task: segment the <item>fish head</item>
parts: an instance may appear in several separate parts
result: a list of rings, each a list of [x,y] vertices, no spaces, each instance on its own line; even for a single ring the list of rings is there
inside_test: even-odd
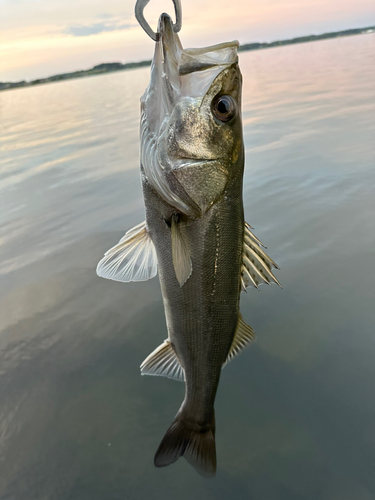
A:
[[[164,14],[160,17],[154,58],[152,63],[150,83],[141,100],[141,162],[147,179],[166,202],[187,215],[202,216],[223,193],[229,181],[233,178],[243,174],[243,148],[241,110],[241,95],[242,77],[238,66],[237,41],[196,49],[184,49],[168,15]]]

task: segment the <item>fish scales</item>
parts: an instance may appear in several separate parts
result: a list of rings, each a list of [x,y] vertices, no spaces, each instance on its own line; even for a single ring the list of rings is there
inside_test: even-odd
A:
[[[172,344],[185,371],[186,391],[184,410],[202,420],[212,416],[213,404],[222,366],[230,348],[237,325],[239,308],[240,275],[239,270],[241,262],[243,231],[243,213],[241,196],[223,198],[207,213],[205,219],[187,220],[187,233],[192,252],[193,273],[182,287],[178,284],[172,265],[170,230],[164,220],[169,214],[156,206],[163,203],[145,180],[144,189],[146,209],[146,219],[158,256],[159,276],[163,295],[169,335]],[[234,192],[241,192],[242,186],[239,178],[232,188]],[[160,218],[160,212],[165,216]]]
[[[277,266],[260,247],[261,243],[251,232],[251,228],[244,220],[242,194],[244,159],[241,113],[241,92],[242,80],[237,57],[238,42],[230,42],[200,49],[183,49],[169,16],[163,13],[159,20],[150,83],[141,100],[141,177],[146,215],[146,220],[126,233],[117,245],[108,251],[98,265],[97,272],[99,276],[123,282],[147,280],[159,273],[168,333],[168,338],[141,363],[141,374],[163,376],[185,381],[185,397],[180,409],[157,450],[154,462],[157,467],[170,465],[182,456],[203,475],[212,476],[216,470],[215,429],[214,403],[222,368],[254,340],[254,332],[243,320],[239,311],[240,291],[251,285],[256,287],[261,283],[278,282],[271,270]]]

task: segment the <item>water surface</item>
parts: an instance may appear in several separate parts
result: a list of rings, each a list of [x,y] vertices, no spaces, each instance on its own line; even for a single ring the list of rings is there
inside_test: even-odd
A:
[[[284,288],[262,286],[260,292],[250,289],[241,299],[242,315],[257,333],[257,342],[224,370],[216,402],[218,471],[215,480],[202,479],[183,459],[166,469],[154,469],[153,456],[183,397],[183,385],[167,379],[139,376],[139,364],[167,335],[158,279],[144,283],[123,284],[96,278],[95,267],[105,250],[114,245],[127,230],[144,219],[138,164],[139,97],[148,83],[148,68],[0,93],[0,500],[26,500],[209,499],[295,500],[369,500],[375,498],[375,298],[374,285],[375,209],[374,34],[243,53],[239,57],[244,78],[243,110],[246,157],[244,192],[246,218],[282,270],[276,273]]]

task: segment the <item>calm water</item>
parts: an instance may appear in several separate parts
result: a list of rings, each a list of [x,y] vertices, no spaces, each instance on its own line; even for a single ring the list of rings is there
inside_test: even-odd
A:
[[[139,364],[167,335],[158,280],[127,285],[96,278],[95,267],[102,254],[130,228],[144,219],[138,167],[139,98],[148,81],[149,68],[0,93],[0,499],[5,500],[102,500],[175,499],[370,500],[375,498],[375,293],[374,289],[375,203],[374,34],[354,37],[240,54],[244,82],[244,119],[247,165],[244,190],[246,218],[281,268],[277,275],[284,288],[262,287],[260,292],[252,289],[241,298],[243,316],[256,330],[258,341],[224,370],[216,403],[218,470],[216,480],[202,479],[183,459],[166,469],[154,469],[152,457],[182,400],[183,385],[167,379],[139,376]]]

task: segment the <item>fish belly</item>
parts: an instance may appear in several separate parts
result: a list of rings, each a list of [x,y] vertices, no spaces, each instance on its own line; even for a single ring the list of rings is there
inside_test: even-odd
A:
[[[174,212],[173,207],[163,201],[149,184],[145,180],[143,184],[146,209],[146,220],[150,235],[155,245],[158,259],[159,276],[164,303],[169,338],[185,373],[185,400],[180,410],[189,421],[204,425],[213,419],[213,405],[222,367],[231,346],[238,321],[240,286],[240,272],[244,223],[241,191],[242,185],[233,184],[202,218],[181,217],[181,221],[191,253],[192,273],[182,287],[178,283],[172,261],[171,230],[168,223]]]

